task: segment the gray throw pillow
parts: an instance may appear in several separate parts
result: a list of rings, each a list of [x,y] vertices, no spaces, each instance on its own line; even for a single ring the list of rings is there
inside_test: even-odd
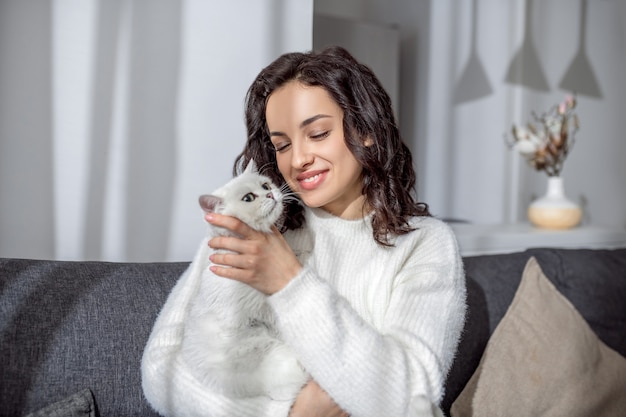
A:
[[[26,417],[97,417],[95,403],[93,394],[90,389],[85,389],[66,398],[27,415]]]

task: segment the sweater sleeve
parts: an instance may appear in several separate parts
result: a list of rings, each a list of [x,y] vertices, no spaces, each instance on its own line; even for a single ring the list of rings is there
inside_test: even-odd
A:
[[[424,404],[438,405],[442,397],[444,380],[451,365],[463,324],[465,312],[465,288],[462,264],[454,236],[447,226],[439,222],[434,230],[414,231],[415,249],[399,273],[393,277],[393,289],[387,303],[387,307],[378,327],[368,323],[352,308],[349,302],[311,268],[307,267],[285,288],[268,298],[277,313],[280,331],[286,341],[294,348],[301,362],[312,376],[344,410],[354,416],[362,417],[387,415],[394,416],[428,415],[416,410],[424,410]]]
[[[189,304],[196,291],[202,275],[203,264],[202,259],[208,259],[208,255],[201,248],[193,263],[179,280],[169,296],[155,323],[142,357],[141,370],[144,395],[153,408],[160,414],[166,416],[199,416],[222,417],[241,416],[260,417],[287,416],[292,404],[286,401],[274,401],[267,397],[241,398],[234,399],[214,392],[191,375],[188,365],[181,359],[181,347],[183,338],[184,324]]]

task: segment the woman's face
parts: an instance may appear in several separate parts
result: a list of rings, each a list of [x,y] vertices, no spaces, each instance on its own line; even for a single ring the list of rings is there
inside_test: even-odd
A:
[[[319,207],[337,216],[348,219],[361,218],[363,214],[365,197],[362,193],[362,167],[349,150],[345,143],[343,127],[343,111],[323,88],[306,86],[296,81],[291,81],[275,91],[269,96],[266,107],[266,118],[272,144],[276,150],[276,157],[279,171],[292,190],[299,194],[303,202],[310,207]]]

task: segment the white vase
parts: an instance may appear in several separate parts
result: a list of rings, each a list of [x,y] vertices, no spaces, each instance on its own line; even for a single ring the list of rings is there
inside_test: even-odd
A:
[[[551,229],[568,229],[577,226],[580,222],[582,218],[582,211],[581,207],[566,197],[562,177],[548,177],[547,191],[544,196],[534,201],[529,205],[528,212],[528,217],[531,223],[537,227]]]

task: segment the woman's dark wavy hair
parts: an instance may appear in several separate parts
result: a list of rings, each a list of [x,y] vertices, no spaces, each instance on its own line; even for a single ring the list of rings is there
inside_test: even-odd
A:
[[[275,150],[271,144],[266,121],[266,105],[268,97],[277,89],[293,80],[308,86],[323,87],[343,110],[343,126],[346,145],[363,168],[363,191],[367,203],[373,210],[372,222],[374,239],[381,245],[392,246],[390,237],[409,233],[412,229],[408,220],[413,216],[430,216],[427,204],[416,201],[414,193],[415,177],[410,150],[402,140],[394,115],[390,98],[372,71],[366,66],[360,63],[343,48],[334,46],[318,52],[284,54],[261,71],[248,90],[245,103],[245,116],[248,138],[244,149],[235,162],[234,175],[240,173],[250,160],[254,159],[258,167],[277,184],[283,186],[285,182],[277,167]],[[297,201],[290,201],[286,206],[286,215],[282,231],[301,227],[304,221],[303,206]],[[370,139],[366,146],[365,139]]]

